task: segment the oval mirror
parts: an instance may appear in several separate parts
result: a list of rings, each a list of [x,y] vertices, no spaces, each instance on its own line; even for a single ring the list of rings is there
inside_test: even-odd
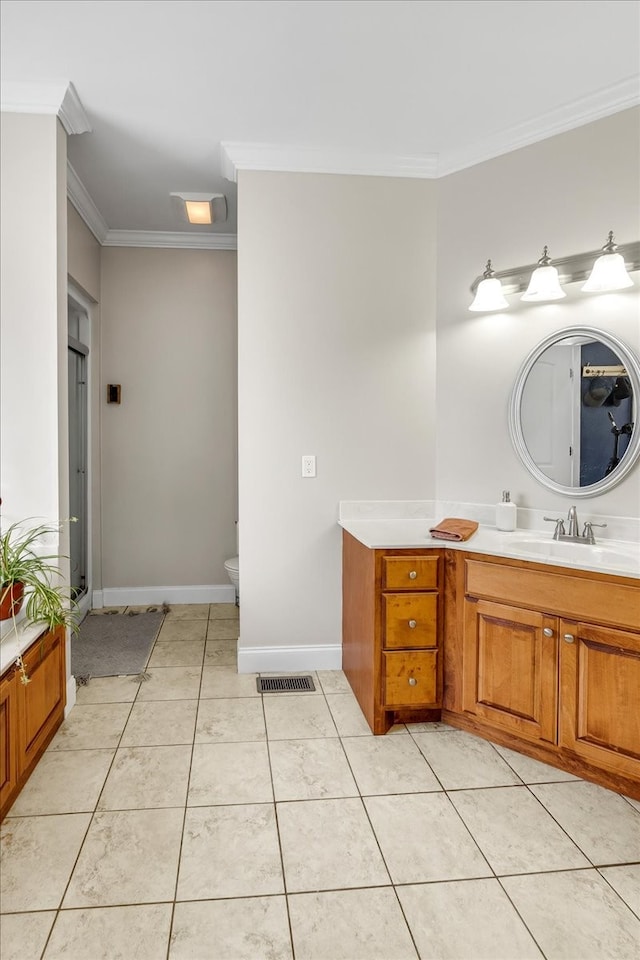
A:
[[[574,497],[598,495],[610,489],[622,480],[636,462],[640,453],[640,431],[637,427],[638,404],[640,396],[640,364],[630,348],[615,337],[594,328],[572,326],[546,338],[527,356],[518,373],[510,399],[509,428],[515,450],[531,474],[548,489]]]

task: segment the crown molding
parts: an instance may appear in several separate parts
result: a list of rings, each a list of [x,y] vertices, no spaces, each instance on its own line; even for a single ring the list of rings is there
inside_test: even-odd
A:
[[[80,134],[93,131],[73,83],[70,82],[67,87],[58,112],[58,116],[65,129],[68,134]]]
[[[421,156],[397,156],[301,145],[282,145],[270,143],[227,142],[221,142],[221,171],[224,178],[236,183],[238,170],[244,170],[397,177],[429,179],[437,176],[437,154],[428,154]]]
[[[237,250],[237,235],[222,233],[200,233],[118,230],[108,230],[105,237],[101,242],[105,246],[188,249],[225,250]]]
[[[299,145],[225,141],[221,143],[221,171],[224,178],[236,183],[238,171],[243,170],[359,175],[432,179],[444,176],[581,126],[640,104],[640,80],[635,75],[582,98],[569,102],[554,110],[501,131],[472,145],[455,150],[416,156],[387,155]]]
[[[91,131],[91,127],[75,88],[71,82],[66,80],[36,81],[18,81],[6,80],[2,85],[1,110],[6,112],[53,115],[57,116],[68,134],[79,134]]]
[[[102,244],[109,232],[107,224],[71,164],[67,160],[67,196],[81,217],[98,241]]]
[[[516,125],[465,148],[441,153],[437,176],[445,176],[595,121],[640,104],[640,79],[637,75],[614,84],[588,96],[569,102],[554,110]]]

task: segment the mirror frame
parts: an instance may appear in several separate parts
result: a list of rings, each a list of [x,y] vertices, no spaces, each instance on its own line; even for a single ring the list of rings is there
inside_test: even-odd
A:
[[[640,456],[640,424],[637,419],[640,412],[640,363],[630,348],[617,338],[597,328],[579,326],[562,329],[548,336],[531,351],[518,371],[509,402],[509,432],[515,451],[530,474],[545,487],[560,494],[575,498],[597,496],[613,488],[628,474]],[[619,464],[611,474],[593,484],[582,487],[572,487],[556,483],[542,472],[531,457],[525,441],[520,417],[522,397],[526,380],[534,364],[549,347],[567,338],[575,336],[589,337],[599,340],[616,353],[626,368],[634,392],[634,413],[635,427],[629,444]]]

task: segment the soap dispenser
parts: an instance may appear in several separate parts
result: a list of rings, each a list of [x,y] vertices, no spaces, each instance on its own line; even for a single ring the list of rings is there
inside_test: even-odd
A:
[[[516,504],[511,501],[509,491],[505,490],[502,494],[502,502],[496,504],[496,526],[498,530],[505,531],[512,531],[516,530],[517,510]]]

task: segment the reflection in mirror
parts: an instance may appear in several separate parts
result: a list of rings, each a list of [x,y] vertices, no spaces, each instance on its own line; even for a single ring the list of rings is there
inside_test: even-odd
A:
[[[598,330],[587,328],[572,328],[549,337],[530,354],[520,370],[512,396],[510,415],[510,431],[516,450],[532,474],[549,488],[575,496],[592,495],[608,490],[627,473],[640,452],[640,438],[636,429],[640,368],[635,357],[620,341]]]

